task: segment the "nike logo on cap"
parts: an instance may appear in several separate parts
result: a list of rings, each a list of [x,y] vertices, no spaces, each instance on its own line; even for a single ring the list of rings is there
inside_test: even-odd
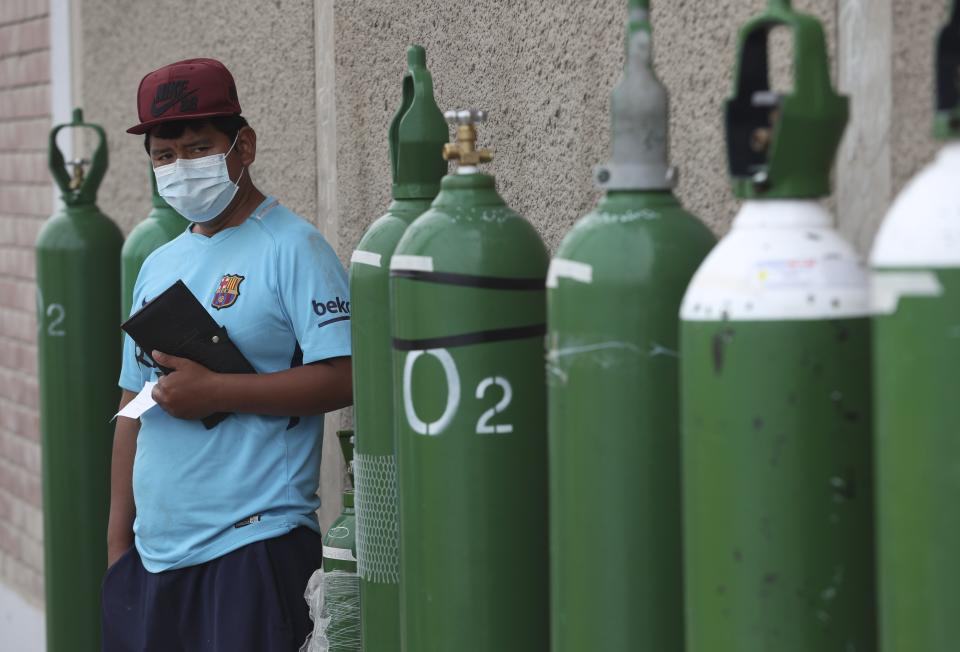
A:
[[[161,116],[177,103],[183,101],[196,93],[200,89],[195,89],[189,92],[185,92],[187,82],[182,81],[180,82],[172,82],[162,85],[157,89],[157,93],[151,105],[151,114],[155,119]],[[192,102],[193,106],[189,108],[195,108],[196,102]],[[185,105],[181,110],[189,110]]]

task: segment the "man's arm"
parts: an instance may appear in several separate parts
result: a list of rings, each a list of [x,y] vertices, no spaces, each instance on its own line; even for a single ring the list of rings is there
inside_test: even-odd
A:
[[[113,565],[120,556],[134,544],[133,525],[136,512],[132,488],[132,474],[137,438],[140,427],[140,420],[123,417],[117,417],[114,436],[111,469],[111,489],[110,508],[107,535],[107,555],[108,567]],[[135,397],[134,393],[124,389],[120,403],[120,410]]]
[[[234,412],[291,417],[317,415],[352,405],[352,367],[350,357],[338,357],[270,374],[221,374],[213,372],[192,361],[154,351],[152,357],[161,365],[175,369],[172,373],[161,376],[152,396],[162,408],[173,416],[185,419],[200,419],[216,412]]]

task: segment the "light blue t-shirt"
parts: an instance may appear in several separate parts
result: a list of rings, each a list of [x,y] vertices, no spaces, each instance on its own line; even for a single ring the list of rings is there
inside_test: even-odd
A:
[[[137,512],[134,527],[136,545],[146,569],[155,572],[208,562],[248,543],[281,535],[300,525],[320,531],[316,516],[323,423],[323,416],[293,418],[236,413],[209,431],[200,422],[173,418],[157,405],[142,416],[133,471],[133,489]],[[256,369],[262,375],[326,359],[350,355],[350,308],[347,276],[333,250],[315,227],[269,198],[243,223],[208,237],[188,230],[151,254],[143,264],[133,291],[134,311],[181,279]],[[119,386],[138,393],[148,380],[157,380],[149,361],[126,336]]]

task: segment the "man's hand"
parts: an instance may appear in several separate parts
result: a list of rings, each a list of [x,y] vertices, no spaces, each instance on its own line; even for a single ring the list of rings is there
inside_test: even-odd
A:
[[[222,374],[214,372],[195,362],[153,350],[151,355],[157,363],[174,371],[160,377],[152,393],[153,399],[169,414],[180,419],[197,420],[219,412],[255,414],[288,417],[317,415],[352,405],[352,384],[351,359],[345,356],[327,359],[298,367],[270,373],[254,374]]]
[[[162,366],[173,369],[171,373],[160,376],[152,392],[153,399],[169,414],[180,419],[193,420],[201,419],[219,411],[217,407],[217,392],[220,386],[218,380],[221,375],[211,371],[196,362],[157,351],[153,351],[151,355],[156,362]]]

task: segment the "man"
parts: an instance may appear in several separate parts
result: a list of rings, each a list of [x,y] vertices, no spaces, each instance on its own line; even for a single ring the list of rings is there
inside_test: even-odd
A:
[[[351,405],[350,310],[346,275],[330,246],[313,226],[256,189],[249,170],[256,157],[257,135],[242,116],[234,80],[221,62],[196,58],[160,68],[143,78],[138,93],[139,123],[127,132],[144,135],[161,196],[192,223],[184,233],[155,251],[143,264],[134,289],[135,310],[181,279],[259,373],[222,375],[164,351],[142,352],[126,337],[120,382],[123,407],[151,380],[159,380],[152,394],[158,405],[137,420],[118,417],[113,450],[107,569],[103,585],[103,634],[105,651],[296,651],[312,627],[303,595],[309,575],[321,565],[322,544],[316,517],[323,413]],[[232,414],[210,430],[198,420],[220,411]],[[156,364],[173,371],[157,376]]]

